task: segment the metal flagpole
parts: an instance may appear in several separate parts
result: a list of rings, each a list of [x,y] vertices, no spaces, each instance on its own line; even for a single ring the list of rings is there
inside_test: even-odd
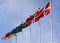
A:
[[[30,27],[30,43],[31,43],[31,25]]]
[[[52,0],[50,0],[50,13],[51,11],[50,16],[50,21],[51,33],[51,43],[53,43],[53,25],[52,14]],[[44,12],[44,17],[45,15],[45,11]],[[44,9],[45,10],[45,6]]]
[[[31,43],[31,24],[30,26],[30,43]]]
[[[22,31],[22,43],[23,43],[23,29]]]
[[[50,15],[50,19],[51,31],[51,43],[53,43],[53,25],[52,14],[52,0],[50,0],[50,5],[51,11],[50,9],[51,14]]]
[[[15,38],[16,36],[16,43],[17,43],[17,32]]]
[[[39,22],[40,33],[40,43],[42,43],[41,38],[41,24],[39,20],[38,24]]]
[[[11,39],[11,43],[12,43],[12,37]]]
[[[22,31],[22,43],[23,43],[23,29]],[[23,24],[23,21],[22,22]]]
[[[41,25],[40,20],[38,21],[40,32],[40,43],[42,43],[41,38]],[[39,7],[38,9],[40,9]]]

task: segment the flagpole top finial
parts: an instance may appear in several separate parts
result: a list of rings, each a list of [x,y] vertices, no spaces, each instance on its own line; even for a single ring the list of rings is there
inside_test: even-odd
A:
[[[40,9],[39,7],[38,9]]]
[[[23,24],[23,21],[22,22]]]
[[[30,16],[31,16],[31,15],[30,14]]]

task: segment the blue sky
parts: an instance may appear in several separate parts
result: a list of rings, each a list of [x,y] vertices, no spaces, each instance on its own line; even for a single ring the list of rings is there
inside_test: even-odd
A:
[[[27,20],[25,19],[29,17],[29,15],[33,15],[38,9],[39,8],[41,8],[46,5],[49,1],[50,0],[0,0],[0,38],[2,37],[7,33],[20,24],[22,23],[20,22]],[[40,19],[42,20],[40,20],[41,26],[39,26],[39,23],[38,22],[31,25],[32,30],[31,31],[31,43],[40,43],[39,41],[40,37],[39,39],[40,35],[40,29],[41,27],[41,34],[42,38],[41,36],[42,40],[42,43],[50,43],[51,41],[51,35],[50,22],[50,15],[47,16]],[[56,1],[58,0],[52,0],[52,13],[51,13],[53,16],[53,31],[54,35],[53,33],[54,38],[54,42],[56,43],[60,43],[60,36],[59,32],[60,34],[60,28],[59,30],[60,26],[60,18],[59,20],[60,16],[59,13],[60,15],[60,8],[59,10],[60,6],[60,0]],[[30,27],[28,27],[24,29],[23,32],[23,36],[24,34],[23,39],[24,39],[23,42],[26,43],[30,43],[29,36],[30,38]],[[11,38],[7,40],[2,40],[0,39],[0,43],[16,43],[15,39],[17,39],[14,37]],[[22,43],[22,33],[20,32],[21,33],[17,33],[17,38],[18,43]]]

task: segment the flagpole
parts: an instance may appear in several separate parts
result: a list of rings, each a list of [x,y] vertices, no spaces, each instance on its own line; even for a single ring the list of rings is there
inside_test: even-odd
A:
[[[23,43],[23,29],[22,31],[22,43]]]
[[[30,26],[30,43],[31,43],[31,24]]]
[[[51,10],[50,9],[51,14],[50,15],[50,19],[51,31],[51,43],[53,43],[53,24],[52,13],[52,0],[50,0],[50,4]]]
[[[40,20],[38,21],[40,32],[40,43],[42,43],[41,38],[41,25]],[[39,7],[38,9],[40,9]]]
[[[40,35],[40,43],[42,43],[41,38],[41,24],[39,20],[38,24],[39,23]]]
[[[22,43],[23,43],[23,29],[22,31]],[[22,22],[23,24],[23,21]]]
[[[15,38],[16,36],[16,43],[17,43],[17,32]]]
[[[11,43],[12,43],[12,37],[11,39]]]
[[[30,43],[31,43],[31,24],[30,26]],[[30,14],[30,16],[31,16],[31,15]]]

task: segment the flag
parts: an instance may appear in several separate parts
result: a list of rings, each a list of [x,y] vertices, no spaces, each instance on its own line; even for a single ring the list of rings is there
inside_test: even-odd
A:
[[[50,2],[48,2],[45,7],[43,7],[40,11],[40,9],[34,14],[38,16],[35,17],[35,22],[39,21],[39,19],[45,15],[51,14],[50,13]]]
[[[45,7],[45,13],[46,15],[50,14],[50,2],[48,2]]]
[[[16,33],[21,32],[23,28],[25,28],[31,24],[30,22],[23,22],[25,23],[21,24],[9,32],[3,37],[1,38],[5,40],[12,37],[16,35]]]
[[[23,27],[21,23],[20,25],[13,29],[13,31],[12,29],[10,33],[12,34],[16,33],[21,32]]]
[[[33,21],[34,17],[33,15],[30,15],[30,17],[26,19],[26,22],[28,22],[28,24],[32,24],[32,19]]]
[[[32,19],[33,21],[34,16],[32,15],[30,15],[30,17],[26,19],[26,22],[31,22]]]
[[[25,28],[31,24],[28,22],[24,22],[23,24],[23,28]]]
[[[10,32],[8,33],[3,37],[1,38],[5,40],[16,35],[16,33],[12,34]]]
[[[50,2],[48,2],[45,7],[46,8],[50,7]]]
[[[11,37],[16,35],[16,33],[21,32],[23,28],[25,28],[32,24],[32,22],[38,22],[40,18],[42,18],[46,13],[46,15],[50,14],[50,2],[49,2],[45,5],[47,6],[45,6],[41,9],[40,9],[35,13],[32,15],[30,15],[30,18],[29,16],[23,24],[21,24],[15,28],[11,31],[7,33],[4,37],[1,38],[3,39],[7,39]]]
[[[37,16],[35,18],[35,22],[39,21],[40,18],[44,16],[43,11],[44,7],[35,13]]]
[[[21,32],[23,27],[21,23],[20,25],[15,28],[9,32],[3,37],[1,38],[5,40],[16,35],[16,33]]]
[[[23,29],[29,26],[30,24],[31,26],[31,22],[24,22],[23,24],[23,28],[21,29]]]
[[[38,10],[35,14],[28,18],[27,19],[26,21],[28,22],[29,20],[31,22],[34,18],[34,22],[40,21],[38,20],[45,15],[46,14],[46,15],[50,14],[50,2],[49,2],[45,5],[47,6],[42,7],[44,8]],[[45,11],[45,14],[44,13]]]

